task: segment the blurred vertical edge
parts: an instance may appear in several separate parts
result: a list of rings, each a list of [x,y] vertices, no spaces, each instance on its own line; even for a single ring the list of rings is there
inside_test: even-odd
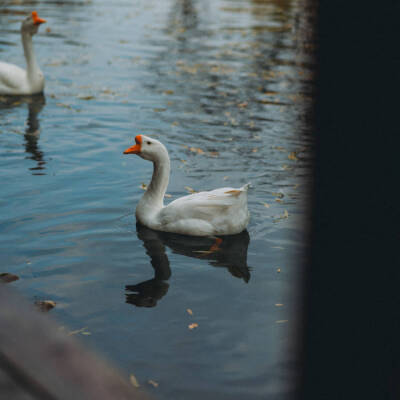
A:
[[[29,304],[16,292],[4,284],[0,284],[0,399],[9,400],[26,400],[30,399],[47,400],[86,400],[90,399],[103,400],[140,400],[151,399],[147,394],[135,388],[112,367],[95,355],[86,350],[73,338],[60,330],[59,326],[46,315],[36,310]]]
[[[296,397],[301,400],[378,399],[400,399],[400,365],[399,361],[400,323],[400,222],[399,213],[400,197],[398,187],[400,171],[399,161],[400,141],[399,111],[400,40],[400,2],[323,1],[309,0],[307,4],[318,11],[314,28],[316,67],[316,91],[312,116],[316,141],[314,171],[310,209],[310,231],[308,253],[303,276],[303,313],[299,331],[299,366],[300,378]]]

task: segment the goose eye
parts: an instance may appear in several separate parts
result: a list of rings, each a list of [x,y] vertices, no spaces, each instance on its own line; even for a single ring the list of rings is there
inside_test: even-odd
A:
[[[151,142],[147,141],[147,144],[150,145],[151,145]]]

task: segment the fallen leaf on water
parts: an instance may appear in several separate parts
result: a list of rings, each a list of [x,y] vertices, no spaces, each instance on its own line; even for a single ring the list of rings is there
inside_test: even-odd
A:
[[[173,90],[165,90],[163,93],[167,95],[171,95],[175,93],[174,92]]]
[[[50,310],[56,306],[56,304],[54,301],[50,300],[46,300],[40,301],[39,300],[34,302],[35,306],[39,308],[40,311],[46,312]]]
[[[285,164],[283,164],[282,167],[284,170],[290,170],[293,168]]]
[[[187,311],[189,315],[193,315],[193,311],[190,309],[185,310]]]
[[[52,32],[51,31],[51,28],[49,27],[47,27],[45,31],[48,33]]]
[[[173,196],[171,194],[167,194],[167,192],[164,196],[168,198],[171,198]]]
[[[91,100],[95,98],[94,96],[90,95],[86,96],[77,96],[79,99],[84,100]]]
[[[217,151],[212,151],[207,154],[212,157],[217,157],[219,156],[219,152]]]
[[[280,307],[284,305],[280,303],[276,303],[278,304],[275,304],[275,306]]]
[[[91,332],[85,331],[81,332],[82,335],[91,335]]]
[[[154,108],[153,111],[156,112],[162,112],[166,111],[166,108]]]
[[[289,321],[287,320],[278,320],[274,322],[278,323],[285,323]]]
[[[288,156],[288,159],[292,160],[297,161],[298,159],[296,155],[298,153],[294,152],[290,152]]]
[[[271,194],[274,196],[281,198],[285,197],[284,196],[284,194],[279,192],[272,192]]]
[[[194,152],[198,154],[202,154],[205,152],[202,149],[193,147],[191,147],[188,149],[192,152]]]
[[[158,387],[159,385],[156,381],[152,380],[148,380],[148,383],[154,387]]]
[[[18,276],[13,274],[7,273],[1,273],[0,276],[0,282],[7,283],[9,283],[18,280],[19,278]]]
[[[242,102],[244,103],[239,103],[237,106],[240,108],[245,108],[249,105],[248,104],[247,102]]]
[[[175,126],[179,126],[179,122],[175,121],[170,125]]]
[[[192,330],[198,327],[198,324],[197,323],[193,323],[189,325],[188,324],[188,328],[191,330]]]
[[[147,185],[145,183],[141,183],[140,188],[144,190],[147,190]]]
[[[275,201],[281,203],[282,201],[280,198],[276,198]]]
[[[252,151],[254,153],[258,152],[258,148],[253,148]]]
[[[183,187],[189,192],[192,193],[196,193],[196,191],[192,188],[188,186]]]
[[[73,335],[86,331],[87,327],[83,327],[83,328],[77,330],[71,331],[67,334],[69,335]]]
[[[132,374],[130,374],[130,378],[129,378],[132,385],[137,388],[141,386],[140,385],[137,380],[136,377]]]
[[[229,176],[225,176],[224,175],[223,180],[225,180],[229,179]]]
[[[281,271],[281,269],[279,268],[277,268],[277,272],[280,273]]]
[[[270,208],[270,205],[267,203],[263,203],[264,207],[269,208]]]

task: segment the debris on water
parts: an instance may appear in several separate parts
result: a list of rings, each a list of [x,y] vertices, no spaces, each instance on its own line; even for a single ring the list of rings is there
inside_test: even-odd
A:
[[[285,323],[289,321],[287,320],[278,320],[274,322],[281,324],[279,323]]]
[[[80,333],[85,335],[89,335],[91,334],[88,330],[87,332],[88,327],[84,327],[82,328],[77,330],[71,331],[67,334],[69,335],[72,336],[70,335],[75,335]]]
[[[198,324],[196,323],[191,323],[193,324],[189,324],[188,327],[191,331],[192,330],[198,327]]]
[[[137,388],[141,386],[140,385],[134,374],[130,374],[130,377],[129,378],[132,385]]]
[[[43,312],[47,312],[54,308],[56,306],[56,302],[55,302],[51,300],[36,300],[34,304],[39,310]]]
[[[192,188],[188,186],[183,187],[190,193],[197,193],[195,192],[197,191]]]
[[[152,380],[148,380],[148,383],[154,387],[157,388],[159,385],[156,381]]]
[[[9,283],[18,280],[19,278],[18,276],[10,273],[0,273],[0,282],[5,283]]]
[[[193,311],[190,309],[188,309],[186,310],[189,315],[193,315]]]

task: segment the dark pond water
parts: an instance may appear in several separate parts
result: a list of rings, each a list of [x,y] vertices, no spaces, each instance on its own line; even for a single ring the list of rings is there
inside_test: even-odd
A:
[[[47,22],[34,39],[36,54],[46,77],[45,97],[0,99],[0,255],[1,271],[16,274],[21,278],[11,284],[29,300],[50,299],[58,304],[50,313],[68,332],[73,331],[82,342],[119,367],[127,378],[133,373],[143,388],[152,392],[158,399],[248,399],[285,398],[291,391],[295,374],[294,349],[299,296],[298,287],[306,229],[307,180],[310,173],[312,138],[306,123],[306,109],[312,92],[311,65],[302,37],[305,16],[299,0],[163,0],[21,1],[5,0],[0,3],[0,60],[24,66],[19,30],[22,13],[36,9]],[[121,155],[139,132],[161,139],[170,152],[172,171],[168,192],[171,200],[187,193],[188,188],[202,190],[253,183],[249,196],[251,221],[247,232],[225,241],[220,253],[202,253],[213,241],[162,234],[135,225],[134,208],[151,176],[151,164],[137,157]],[[149,379],[160,384],[153,388]]]

